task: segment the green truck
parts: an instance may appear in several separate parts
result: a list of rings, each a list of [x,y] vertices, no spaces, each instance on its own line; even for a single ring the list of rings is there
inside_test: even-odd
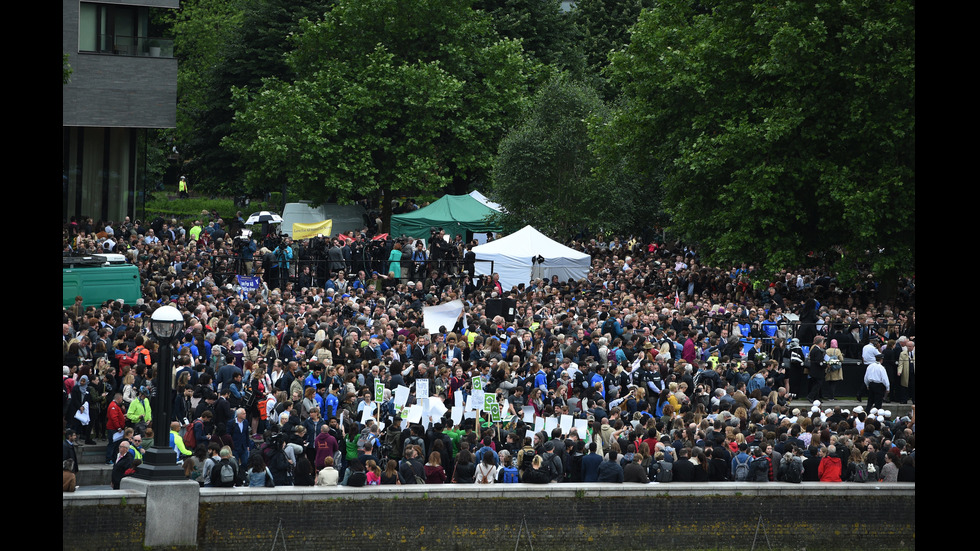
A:
[[[101,305],[108,300],[121,300],[127,304],[134,304],[141,296],[141,281],[137,267],[126,262],[124,255],[114,254],[99,254],[95,255],[63,256],[63,306],[67,308],[74,304],[76,296],[82,297],[84,307]]]

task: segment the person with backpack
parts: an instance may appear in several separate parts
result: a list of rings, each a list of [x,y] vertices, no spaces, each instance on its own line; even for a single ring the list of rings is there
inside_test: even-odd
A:
[[[533,460],[536,455],[535,449],[532,445],[531,437],[527,436],[524,438],[523,447],[517,452],[517,460],[516,464],[522,477],[526,473],[528,469],[532,468]]]
[[[732,472],[732,480],[742,482],[748,480],[749,476],[749,465],[751,458],[747,452],[748,448],[747,444],[743,442],[738,447],[738,452],[735,457],[732,458],[731,468]]]
[[[750,471],[748,479],[755,482],[767,482],[771,480],[770,476],[771,470],[771,460],[763,453],[762,449],[757,447],[753,453],[753,458],[749,466]]]
[[[657,451],[654,456],[654,462],[650,465],[651,472],[649,476],[650,480],[662,483],[668,483],[673,481],[673,463],[666,460],[666,454],[662,451]]]
[[[777,476],[777,481],[793,483],[798,483],[802,482],[803,472],[803,462],[802,458],[795,454],[792,445],[787,445],[781,460]]]
[[[496,482],[498,468],[495,461],[495,456],[489,453],[485,453],[476,468],[475,479],[475,484],[492,484]]]
[[[846,473],[843,477],[845,481],[864,483],[877,480],[873,477],[878,473],[870,474],[869,464],[865,461],[861,451],[855,447],[851,452],[846,469]]]
[[[502,483],[520,483],[519,470],[513,463],[514,457],[510,454],[502,451],[499,455],[502,465],[498,471],[498,478],[497,482]]]
[[[232,487],[241,485],[242,482],[239,465],[233,456],[230,448],[226,446],[219,451],[219,459],[211,470],[211,486],[216,487]]]
[[[544,447],[544,452],[542,455],[543,467],[548,473],[550,480],[557,482],[561,482],[564,477],[564,466],[560,456],[555,453],[555,443],[553,440],[545,442]],[[623,468],[619,467],[620,477],[622,476],[621,472]],[[600,478],[601,476],[601,468],[600,470]]]

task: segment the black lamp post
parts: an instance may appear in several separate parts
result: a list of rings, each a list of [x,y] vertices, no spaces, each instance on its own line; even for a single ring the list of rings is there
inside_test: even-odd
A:
[[[137,469],[135,477],[151,480],[181,480],[185,479],[183,467],[178,466],[176,452],[169,446],[170,423],[172,404],[171,396],[173,355],[172,345],[179,340],[185,324],[184,319],[179,310],[172,306],[162,306],[154,311],[150,320],[150,331],[161,347],[160,354],[160,363],[156,375],[156,394],[151,401],[153,417],[154,445],[143,454],[143,462]]]

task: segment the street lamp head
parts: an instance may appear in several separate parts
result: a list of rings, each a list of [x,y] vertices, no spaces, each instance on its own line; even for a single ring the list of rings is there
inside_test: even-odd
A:
[[[150,322],[150,330],[154,337],[159,341],[161,345],[174,343],[179,337],[184,327],[185,322],[183,316],[177,308],[168,305],[160,307],[153,312]]]

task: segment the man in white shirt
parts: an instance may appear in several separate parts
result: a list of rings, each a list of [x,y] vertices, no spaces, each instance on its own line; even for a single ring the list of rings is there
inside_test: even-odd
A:
[[[890,388],[889,380],[886,370],[880,362],[883,356],[879,351],[872,363],[867,366],[864,378],[864,383],[868,389],[868,400],[867,409],[876,408],[881,408],[885,394]]]
[[[869,343],[862,348],[862,362],[864,365],[866,371],[871,364],[875,363],[876,357],[880,352],[876,338],[872,338]],[[867,389],[866,383],[862,383],[862,387],[858,391],[856,398],[859,402]]]

